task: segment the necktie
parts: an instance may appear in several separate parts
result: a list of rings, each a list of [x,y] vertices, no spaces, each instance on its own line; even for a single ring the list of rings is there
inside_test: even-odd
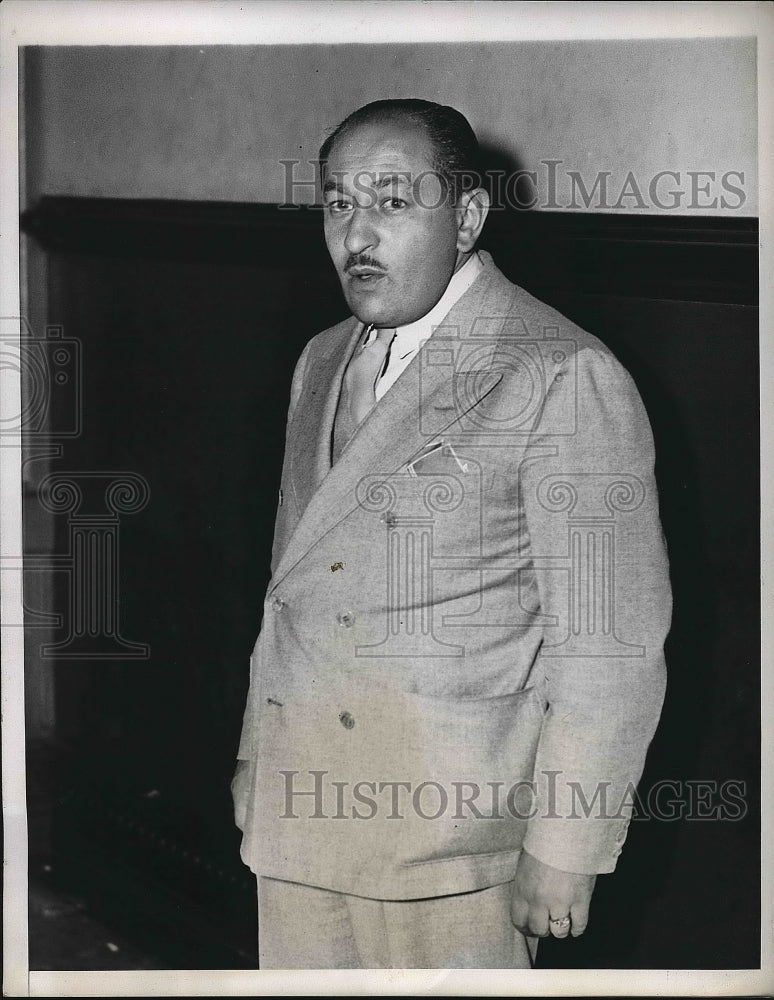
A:
[[[349,401],[350,416],[354,427],[359,425],[376,403],[375,386],[378,378],[386,366],[391,343],[395,335],[395,329],[385,328],[379,330],[376,337],[364,346],[358,347],[347,369],[344,379]]]

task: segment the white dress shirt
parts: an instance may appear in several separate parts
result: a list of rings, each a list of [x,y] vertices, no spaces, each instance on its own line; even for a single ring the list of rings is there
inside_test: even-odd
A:
[[[432,334],[434,327],[439,326],[451,309],[477,278],[483,268],[483,262],[475,251],[461,268],[453,274],[443,294],[437,303],[426,315],[411,323],[397,328],[391,346],[387,365],[375,385],[375,396],[378,401],[395,382],[418,352],[422,343]],[[371,339],[376,336],[377,328],[371,328],[364,343],[370,343]]]

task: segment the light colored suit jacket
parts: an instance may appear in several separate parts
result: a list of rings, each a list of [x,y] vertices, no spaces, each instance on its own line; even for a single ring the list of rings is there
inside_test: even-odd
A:
[[[665,681],[663,646],[672,613],[666,553],[659,521],[651,431],[639,394],[628,374],[602,343],[506,279],[485,253],[485,269],[360,427],[332,468],[331,438],[344,372],[363,327],[354,317],[320,334],[306,346],[293,379],[270,579],[260,633],[251,660],[251,678],[239,755],[251,764],[242,788],[243,858],[257,873],[377,898],[416,898],[482,888],[512,879],[522,846],[547,864],[578,873],[612,872],[626,834],[635,787],[661,710]]]

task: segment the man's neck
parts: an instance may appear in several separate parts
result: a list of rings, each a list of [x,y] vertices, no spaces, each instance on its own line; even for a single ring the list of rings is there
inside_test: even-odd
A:
[[[454,269],[453,274],[456,274],[467,262],[473,255],[476,251],[475,248],[466,252],[458,251],[457,258]]]

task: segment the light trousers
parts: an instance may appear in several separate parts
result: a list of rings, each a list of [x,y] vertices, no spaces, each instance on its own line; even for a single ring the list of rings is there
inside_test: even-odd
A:
[[[339,893],[315,887],[258,876],[259,964],[262,969],[352,969],[415,968],[530,969],[533,965],[538,939],[526,938],[514,928],[510,916],[511,883],[460,894],[407,901],[378,900]]]

